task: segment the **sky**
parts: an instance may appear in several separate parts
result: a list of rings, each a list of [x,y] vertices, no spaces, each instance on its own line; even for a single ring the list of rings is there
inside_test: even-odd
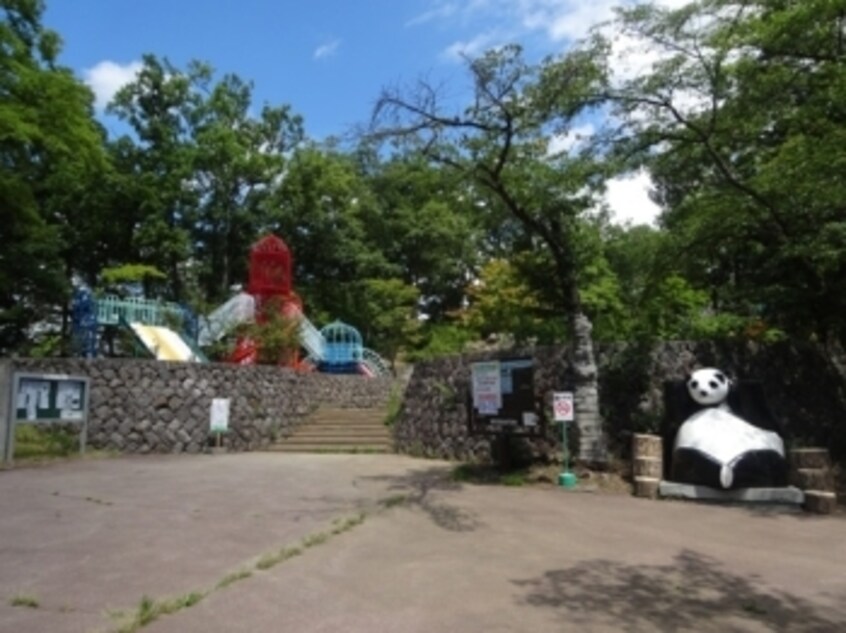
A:
[[[459,93],[467,79],[463,58],[499,45],[515,42],[523,46],[530,61],[562,52],[596,24],[612,17],[614,7],[620,0],[48,0],[43,23],[60,34],[65,44],[59,62],[73,69],[95,92],[98,115],[112,134],[120,134],[122,127],[102,110],[117,89],[132,79],[144,54],[151,53],[183,69],[191,59],[208,62],[220,73],[234,73],[254,84],[254,104],[288,105],[304,118],[308,137],[319,140],[344,134],[357,124],[366,123],[382,87],[414,81],[422,76]],[[647,194],[650,183],[648,174],[641,172],[609,182],[607,201],[617,222],[653,223],[658,210]],[[658,0],[661,4],[680,5],[685,0]]]

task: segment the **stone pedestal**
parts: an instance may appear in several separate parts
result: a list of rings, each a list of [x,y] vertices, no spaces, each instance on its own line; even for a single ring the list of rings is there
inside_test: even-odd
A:
[[[804,508],[809,512],[820,514],[831,514],[837,509],[834,475],[828,450],[824,448],[814,447],[789,450],[790,479],[791,484],[803,490],[805,499]]]
[[[796,487],[772,488],[744,488],[729,490],[719,490],[705,486],[663,481],[660,484],[660,492],[661,496],[725,502],[740,502],[751,503],[801,505],[805,499],[803,492]]]
[[[649,498],[657,498],[663,473],[663,442],[661,436],[642,434],[634,434],[632,442],[632,462],[635,496]]]

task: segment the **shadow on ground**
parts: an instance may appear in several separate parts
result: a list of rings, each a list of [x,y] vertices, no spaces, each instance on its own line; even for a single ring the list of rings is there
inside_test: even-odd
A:
[[[435,498],[434,493],[445,491],[457,491],[462,489],[462,484],[452,479],[450,467],[435,467],[409,472],[404,475],[367,477],[365,479],[387,483],[389,492],[398,496],[387,499],[390,504],[394,498],[399,502],[399,495],[403,496],[402,503],[421,509],[437,526],[449,531],[462,532],[475,531],[481,524],[476,515],[468,511]]]
[[[608,618],[619,631],[747,631],[749,623],[753,622],[777,632],[826,633],[846,630],[846,612],[842,606],[837,610],[827,609],[797,596],[778,591],[768,591],[757,585],[755,578],[747,578],[727,572],[718,562],[691,551],[682,551],[672,564],[664,566],[629,565],[603,559],[584,562],[570,568],[548,571],[538,578],[512,581],[528,593],[518,599],[520,603],[560,611],[561,619],[574,626],[596,622],[597,616]],[[846,596],[820,596],[840,605],[846,604]]]

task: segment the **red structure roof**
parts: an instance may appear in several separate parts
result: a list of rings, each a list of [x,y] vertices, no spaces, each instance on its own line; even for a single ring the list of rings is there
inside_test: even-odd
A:
[[[292,291],[292,258],[290,250],[283,240],[273,235],[268,235],[260,240],[251,248],[250,259],[249,279],[247,291],[261,303],[272,297],[288,297]]]

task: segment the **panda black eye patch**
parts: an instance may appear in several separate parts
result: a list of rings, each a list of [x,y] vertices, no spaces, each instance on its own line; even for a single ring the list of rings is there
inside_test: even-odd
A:
[[[717,389],[718,387],[718,383],[715,381],[711,381],[710,380],[709,385],[712,389]]]
[[[698,387],[698,383],[696,380],[692,380],[690,384],[691,388],[695,389]]]
[[[726,381],[726,377],[721,373],[717,373],[716,375],[715,373],[715,378],[719,380],[720,382],[725,383]]]

